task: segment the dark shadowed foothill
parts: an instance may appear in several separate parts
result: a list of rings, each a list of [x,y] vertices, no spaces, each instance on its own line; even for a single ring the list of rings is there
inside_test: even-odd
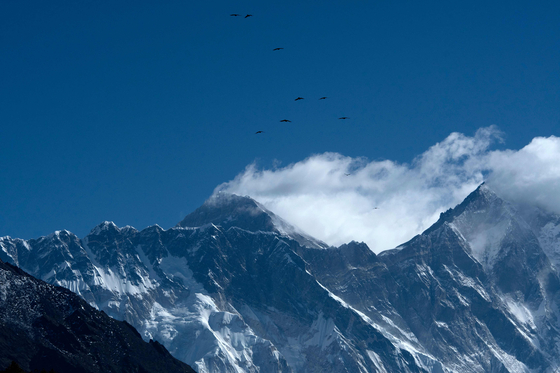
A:
[[[82,373],[131,372],[193,373],[194,369],[172,357],[162,345],[155,341],[144,342],[137,330],[126,322],[114,320],[101,311],[95,309],[74,293],[64,288],[48,284],[29,275],[22,270],[0,260],[0,360],[0,368],[6,367],[12,371],[18,366],[25,371],[53,370],[59,373]]]

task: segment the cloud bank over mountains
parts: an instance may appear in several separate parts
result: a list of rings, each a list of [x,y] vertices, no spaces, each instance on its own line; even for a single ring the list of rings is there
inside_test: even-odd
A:
[[[253,163],[232,180],[217,187],[215,193],[222,191],[252,197],[274,212],[313,236],[335,246],[353,240],[366,242],[374,252],[378,252],[395,247],[423,231],[436,221],[440,213],[458,204],[483,181],[504,198],[523,203],[534,203],[560,214],[560,138],[554,136],[535,138],[521,150],[491,150],[491,145],[502,141],[502,133],[494,126],[479,129],[473,137],[453,132],[443,141],[434,145],[410,163],[398,163],[390,160],[372,161],[365,158],[352,158],[336,153],[317,154],[299,162],[275,169],[259,169]]]

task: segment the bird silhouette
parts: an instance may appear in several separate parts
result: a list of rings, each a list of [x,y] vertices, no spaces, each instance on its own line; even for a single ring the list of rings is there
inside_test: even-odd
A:
[[[243,18],[247,18],[253,16],[250,14],[248,14]]]
[[[281,50],[285,48],[274,48],[273,51]]]
[[[323,97],[319,98],[319,100],[323,100],[328,98],[326,97]]]
[[[352,174],[348,173],[345,173],[345,176],[350,176]]]
[[[284,120],[279,121],[281,122],[292,122],[290,120],[284,119]]]
[[[263,132],[265,131],[259,131],[255,132],[255,134],[265,133]]]
[[[234,16],[235,17],[240,16],[240,14],[230,14],[230,16]]]
[[[295,100],[296,101],[305,99],[302,97],[297,97]]]
[[[340,119],[349,119],[349,117],[339,117],[341,118],[337,118]]]

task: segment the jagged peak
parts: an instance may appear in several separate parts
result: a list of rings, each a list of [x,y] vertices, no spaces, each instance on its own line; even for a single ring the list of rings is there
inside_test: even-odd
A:
[[[193,212],[185,217],[182,221],[177,224],[178,227],[200,227],[211,224],[220,225],[226,229],[232,226],[236,226],[251,231],[277,231],[272,219],[273,213],[265,208],[253,199],[247,196],[241,196],[233,194],[218,192],[212,196]]]
[[[434,233],[440,234],[451,232],[461,240],[465,242],[465,221],[472,222],[480,223],[477,216],[486,215],[487,211],[492,211],[496,219],[501,218],[514,219],[515,208],[512,204],[498,196],[487,183],[482,183],[461,202],[460,204],[441,213],[438,221],[428,228],[421,234],[417,235],[406,242],[392,249],[384,251],[378,254],[379,257],[388,258],[410,247],[412,243],[416,242],[424,236]],[[469,222],[466,227],[468,229]]]
[[[334,248],[334,249],[341,250],[345,250],[345,249],[358,247],[362,248],[366,248],[371,251],[366,243],[362,241],[357,241],[353,240],[351,241],[343,244],[339,246]]]
[[[305,246],[317,248],[326,248],[328,245],[307,235],[303,232],[269,210],[255,200],[248,196],[241,196],[234,194],[219,192],[212,196],[201,206],[178,223],[176,227],[189,228],[198,228],[212,225],[219,226],[226,231],[231,227],[237,227],[252,232],[270,232],[279,234],[289,236]]]
[[[375,257],[377,256],[369,247],[365,242],[360,242],[352,240],[353,241],[343,244],[338,247],[330,248],[340,252],[347,256],[362,257],[366,255],[370,257]]]
[[[515,240],[522,236],[532,242],[536,242],[536,237],[531,241],[531,228],[520,213],[516,204],[502,198],[489,186],[483,183],[471,193],[457,206],[442,213],[438,221],[420,235],[416,236],[409,241],[395,249],[379,254],[383,258],[388,258],[404,249],[411,247],[430,236],[429,240],[440,240],[440,237],[455,237],[462,243],[467,254],[475,259],[486,268],[493,268],[497,258],[505,247],[504,253],[509,251],[508,246],[503,246],[501,242],[515,231]],[[530,255],[540,257],[540,250],[532,246],[526,250],[533,250]]]
[[[111,231],[113,230],[120,231],[120,229],[114,222],[110,221],[103,221],[103,222],[99,224],[91,230],[89,234],[87,235],[98,235],[102,233],[103,232]]]
[[[478,186],[476,190],[472,193],[470,194],[475,194],[480,197],[478,198],[483,198],[489,201],[495,200],[500,198],[496,192],[489,186],[484,182]]]
[[[157,224],[155,224],[144,228],[141,232],[140,230],[140,234],[144,235],[147,234],[151,234],[155,232],[158,234],[165,231],[162,227]],[[133,230],[136,232],[138,231],[134,228],[130,227],[129,229]],[[121,228],[121,230],[124,230],[126,227],[125,228]]]
[[[79,238],[76,235],[69,231],[65,229],[61,230],[57,230],[45,236],[42,236],[36,239],[31,239],[31,241],[39,242],[44,240],[49,241],[65,239],[68,237],[71,237],[77,239]]]
[[[427,229],[424,233],[429,233],[439,228],[446,223],[450,223],[458,216],[465,212],[469,208],[471,208],[475,205],[481,206],[482,205],[487,205],[493,203],[498,203],[503,204],[504,202],[487,184],[483,182],[458,205],[455,207],[451,208],[444,212],[440,213],[440,216],[437,222]]]

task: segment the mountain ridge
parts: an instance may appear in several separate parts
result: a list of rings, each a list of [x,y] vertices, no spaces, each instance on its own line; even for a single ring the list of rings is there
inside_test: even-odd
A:
[[[197,367],[200,372],[309,372],[313,371],[338,372],[408,371],[413,372],[552,372],[558,365],[560,333],[557,323],[560,298],[557,266],[548,258],[560,251],[560,218],[542,211],[530,214],[497,196],[485,183],[454,208],[443,213],[434,225],[395,249],[375,254],[363,243],[352,242],[333,248],[304,234],[250,198],[232,195],[215,196],[168,231],[156,225],[140,231],[103,222],[82,240],[66,232],[41,240],[0,239],[0,256],[34,270],[37,276],[69,287],[112,316],[129,322],[138,328],[145,339],[158,337],[173,355]]]

